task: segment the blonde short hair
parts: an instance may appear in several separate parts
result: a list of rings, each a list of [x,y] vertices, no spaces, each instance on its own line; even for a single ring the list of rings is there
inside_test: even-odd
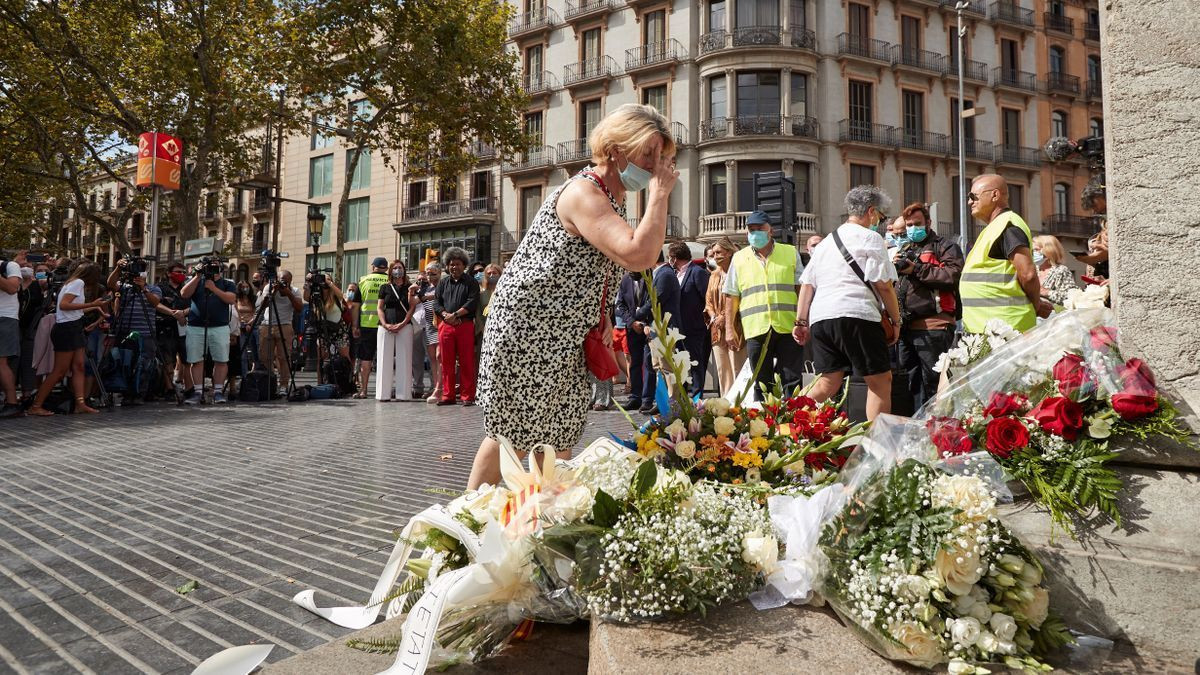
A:
[[[1040,235],[1033,238],[1033,243],[1040,246],[1043,254],[1048,261],[1053,265],[1057,265],[1061,264],[1065,258],[1065,252],[1059,239],[1052,235]]]
[[[626,155],[635,155],[642,151],[657,135],[663,139],[662,153],[669,155],[675,153],[675,143],[671,134],[668,120],[653,106],[634,104],[624,104],[602,119],[591,132],[588,141],[595,164],[607,162],[614,152],[618,151]]]
[[[738,246],[730,237],[726,236],[712,244],[712,247],[717,248],[721,248],[731,254],[735,253],[739,250]]]

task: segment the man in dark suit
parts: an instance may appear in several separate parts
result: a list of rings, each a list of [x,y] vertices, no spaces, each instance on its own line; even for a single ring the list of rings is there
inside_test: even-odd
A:
[[[616,311],[626,327],[626,337],[629,353],[629,386],[631,394],[623,404],[626,409],[640,409],[643,403],[643,395],[644,377],[643,368],[646,339],[643,331],[644,327],[639,323],[635,329],[635,313],[641,306],[646,295],[642,273],[627,272],[619,284],[616,306]]]
[[[665,257],[661,252],[653,276],[653,286],[663,316],[670,315],[668,326],[680,329],[680,287],[674,268],[665,262]],[[657,380],[651,356],[650,348],[647,343],[643,349],[643,387],[639,411],[648,414],[658,414],[654,401]],[[645,291],[644,297],[638,309],[634,312],[632,328],[644,336],[647,327],[653,329],[654,318],[650,293]]]
[[[670,243],[668,251],[670,265],[674,270],[680,285],[679,318],[680,331],[685,335],[685,348],[696,365],[691,368],[692,383],[688,393],[693,397],[703,393],[711,342],[710,331],[705,319],[705,303],[710,274],[703,264],[697,264],[691,258],[691,251],[687,244],[681,241]]]

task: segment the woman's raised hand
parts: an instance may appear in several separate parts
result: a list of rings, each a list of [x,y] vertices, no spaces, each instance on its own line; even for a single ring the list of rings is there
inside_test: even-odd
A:
[[[679,172],[676,169],[676,162],[674,153],[668,156],[661,152],[656,152],[657,158],[654,168],[650,186],[651,190],[656,190],[661,192],[665,195],[669,195],[673,189],[679,176]]]

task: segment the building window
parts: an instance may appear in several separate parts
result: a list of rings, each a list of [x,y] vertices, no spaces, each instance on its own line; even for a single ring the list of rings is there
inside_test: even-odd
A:
[[[472,200],[485,199],[491,196],[491,191],[490,187],[491,183],[490,177],[490,173],[486,171],[481,171],[473,173],[471,178],[470,197]]]
[[[425,181],[419,181],[408,184],[408,193],[407,206],[411,208],[426,202],[426,194],[427,190]]]
[[[873,121],[873,107],[872,82],[849,80],[849,115],[851,126],[864,133],[870,133],[870,127]]]
[[[870,38],[871,16],[871,10],[869,6],[857,3],[848,3],[848,32],[852,42],[861,47],[865,47],[865,42]]]
[[[542,190],[541,186],[526,187],[521,189],[521,223],[523,232],[532,226],[533,220],[537,213],[541,205],[542,199]]]
[[[1065,16],[1065,8],[1063,2],[1060,0],[1051,0],[1049,4],[1049,9],[1051,14],[1058,17],[1062,17]]]
[[[1020,69],[1020,52],[1018,44],[1015,40],[1001,39],[1001,64],[1004,74],[1008,75],[1011,79],[1015,79],[1015,75]]]
[[[727,104],[727,83],[724,75],[711,77],[709,83],[709,119],[723,118],[726,116]]]
[[[724,30],[726,27],[726,4],[725,0],[714,0],[708,3],[708,31],[711,32]]]
[[[922,49],[922,32],[921,19],[913,16],[901,16],[901,43],[903,51],[907,54],[915,56],[915,52]]]
[[[737,27],[773,27],[779,25],[779,0],[739,0],[735,4],[737,15]]]
[[[310,158],[309,185],[308,197],[312,198],[330,195],[332,191],[332,178],[333,154]]]
[[[1103,136],[1104,132],[1103,120],[1100,118],[1091,118],[1089,126],[1089,135],[1094,136]]]
[[[579,134],[579,138],[585,140],[589,138],[591,132],[599,122],[602,116],[601,111],[601,100],[597,99],[594,100],[581,102],[579,108],[579,124],[578,128]]]
[[[366,189],[370,187],[371,177],[371,156],[369,152],[364,149],[359,156],[358,162],[353,173],[350,177],[350,186],[351,190],[355,190]],[[348,150],[346,154],[346,167],[350,166],[354,150]]]
[[[738,117],[771,115],[778,116],[781,109],[780,74],[776,71],[764,71],[760,72],[740,72],[737,76],[737,113]]]
[[[923,102],[923,93],[905,90],[902,95],[903,115],[903,127],[905,134],[915,141],[919,139],[924,129],[923,120],[924,107]]]
[[[245,208],[244,191],[240,189],[234,189],[234,214],[241,214],[245,212]]]
[[[927,177],[925,173],[917,172],[903,171],[903,182],[904,200],[906,204],[917,202],[917,203],[926,204],[926,189]]]
[[[334,138],[331,132],[328,132],[327,127],[331,126],[327,120],[315,114],[312,117],[312,122],[310,142],[310,149],[314,150],[327,147],[332,145]]]
[[[708,166],[709,182],[709,206],[708,213],[715,214],[727,212],[727,181],[726,166],[722,164],[713,164]]]
[[[790,26],[799,29],[806,29],[807,23],[806,0],[790,0],[789,4]]]
[[[368,239],[369,208],[369,198],[350,199],[347,203],[347,231],[346,242],[364,241]]]
[[[643,104],[652,106],[661,113],[666,115],[667,95],[667,88],[665,84],[660,86],[650,87],[643,89],[642,100]]]
[[[1069,135],[1068,131],[1067,114],[1063,111],[1056,110],[1052,112],[1051,121],[1052,130],[1051,131],[1052,136],[1064,137]]]
[[[656,46],[662,45],[666,39],[666,11],[661,9],[649,12],[643,15],[643,45]]]
[[[1021,142],[1020,115],[1020,110],[1006,108],[1002,110],[1002,142],[1005,147],[1015,148],[1020,146]]]
[[[1070,213],[1070,185],[1063,183],[1057,183],[1054,187],[1054,204],[1055,214],[1062,215],[1066,215]]]
[[[438,187],[439,194],[438,199],[439,202],[452,202],[457,200],[458,190],[458,181],[453,178],[440,181]]]
[[[589,30],[584,31],[580,40],[581,52],[581,61],[589,64],[597,64],[602,55],[601,38],[601,28],[594,28]]]
[[[324,204],[317,207],[320,212],[325,217],[324,221],[326,225],[322,230],[321,245],[327,245],[331,243],[333,231],[336,229],[336,224],[332,219],[332,211],[331,204]],[[332,263],[328,265],[322,265],[322,267],[332,267]]]
[[[807,116],[807,89],[808,79],[807,74],[793,72],[791,76],[790,107],[791,115],[796,116]]]
[[[1020,214],[1024,214],[1024,193],[1025,187],[1019,184],[1009,183],[1009,204],[1011,209]]]
[[[872,165],[850,164],[850,188],[862,185],[875,185],[875,167]]]
[[[1102,80],[1102,76],[1101,61],[1099,55],[1088,55],[1087,60],[1087,78],[1092,81],[1099,82]]]
[[[796,213],[813,213],[812,204],[810,175],[811,165],[806,162],[795,162],[793,165],[793,180],[795,185],[796,199]]]
[[[533,88],[542,85],[543,70],[543,47],[540,45],[534,45],[525,50],[525,74],[527,79],[526,88]]]
[[[372,104],[366,99],[360,99],[349,104],[349,109],[350,115],[353,120],[365,123],[370,122],[374,116],[375,110]]]
[[[535,139],[535,145],[541,146],[544,142],[543,133],[543,115],[541,111],[526,114],[525,119],[525,129],[526,133]]]
[[[343,259],[343,275],[340,286],[344,289],[350,283],[355,283],[367,274],[367,251],[363,249],[352,251],[345,251]]]
[[[1052,74],[1060,74],[1064,73],[1065,63],[1065,51],[1060,47],[1051,47],[1049,53],[1049,69]]]

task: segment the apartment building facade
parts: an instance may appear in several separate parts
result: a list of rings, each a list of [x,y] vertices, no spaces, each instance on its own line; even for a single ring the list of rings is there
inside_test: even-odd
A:
[[[509,48],[516,53],[530,102],[523,114],[526,129],[538,140],[525,154],[505,160],[484,144],[472,143],[479,165],[450,181],[439,181],[404,163],[402,155],[364,158],[354,176],[346,176],[347,148],[320,130],[286,139],[282,171],[282,196],[318,202],[328,218],[320,266],[332,267],[332,228],[343,183],[351,180],[344,281],[358,277],[373,256],[400,257],[414,269],[430,250],[458,244],[479,260],[507,260],[546,197],[592,158],[586,138],[599,120],[622,103],[653,104],[671,120],[681,176],[669,203],[669,235],[709,241],[727,235],[744,238],[744,220],[754,206],[753,175],[761,171],[784,171],[796,184],[800,233],[830,231],[844,220],[842,197],[851,185],[880,184],[899,204],[917,201],[935,205],[937,227],[946,234],[959,232],[956,17],[954,0],[701,0],[512,0],[516,13],[509,26]],[[1005,0],[972,0],[964,13],[964,106],[980,111],[963,123],[968,177],[994,171],[1009,180],[1012,204],[1035,231],[1082,239],[1096,229],[1078,203],[1089,172],[1081,161],[1047,163],[1040,149],[1051,136],[1102,135],[1098,10],[1094,0],[1033,0],[1032,7]],[[255,251],[269,238],[270,194],[227,189],[204,214],[216,233]],[[306,205],[283,203],[280,248],[295,254],[307,250]],[[643,195],[628,196],[628,219],[635,224],[644,206]]]

